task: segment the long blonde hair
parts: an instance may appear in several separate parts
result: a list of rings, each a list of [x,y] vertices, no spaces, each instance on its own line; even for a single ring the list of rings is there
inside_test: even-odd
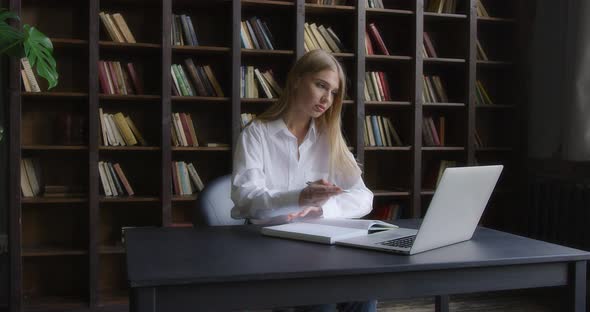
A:
[[[288,74],[286,84],[282,94],[277,103],[255,118],[262,121],[272,121],[282,117],[293,102],[296,87],[301,78],[306,75],[320,72],[324,70],[333,70],[338,74],[339,78],[338,92],[333,101],[332,105],[319,117],[315,119],[318,129],[322,135],[327,135],[328,141],[330,145],[330,154],[329,158],[330,168],[330,175],[342,173],[344,177],[353,178],[360,177],[361,171],[354,158],[348,156],[349,151],[341,130],[341,119],[342,103],[345,93],[346,80],[344,72],[340,63],[330,54],[322,50],[318,49],[307,53],[300,58],[291,69]]]

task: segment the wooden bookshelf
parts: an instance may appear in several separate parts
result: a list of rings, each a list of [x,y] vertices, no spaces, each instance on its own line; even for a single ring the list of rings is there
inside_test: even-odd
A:
[[[446,160],[462,165],[503,163],[506,168],[498,187],[509,190],[519,185],[522,151],[520,147],[522,101],[516,88],[522,80],[519,29],[520,5],[503,1],[482,0],[494,17],[477,17],[474,0],[459,1],[456,14],[424,12],[424,0],[383,0],[385,9],[366,8],[364,1],[348,1],[355,5],[332,6],[308,4],[303,0],[279,1],[262,0],[202,1],[174,0],[103,0],[46,2],[29,0],[10,0],[10,9],[23,17],[22,22],[35,25],[53,40],[60,78],[59,86],[48,92],[45,82],[39,79],[43,93],[23,92],[18,62],[11,60],[9,88],[10,116],[9,142],[10,156],[10,246],[12,311],[46,310],[83,311],[127,309],[127,296],[122,228],[130,226],[190,226],[198,194],[178,195],[173,192],[172,162],[193,163],[204,183],[231,172],[233,146],[240,132],[240,113],[260,113],[278,100],[261,98],[240,98],[240,66],[270,69],[281,86],[291,65],[304,54],[304,22],[329,26],[339,35],[345,50],[334,54],[342,63],[348,76],[347,96],[343,112],[343,129],[350,149],[363,166],[365,183],[375,194],[375,211],[394,205],[401,217],[423,217],[433,194],[440,162]],[[197,65],[211,65],[225,96],[181,96],[172,94],[174,82],[170,72],[171,64],[182,64],[189,58]],[[98,60],[133,62],[144,84],[144,95],[103,94],[99,82]],[[98,108],[107,113],[121,112],[131,117],[147,141],[147,146],[103,146]],[[20,161],[25,158],[39,159],[45,184],[81,187],[81,195],[57,197],[22,197],[20,186]],[[98,169],[99,160],[120,164],[135,191],[135,196],[104,196]],[[367,115],[388,117],[401,137],[402,146],[366,146],[364,120]],[[275,40],[275,50],[242,48],[240,37],[240,22],[255,16],[266,22]],[[111,41],[98,16],[98,12],[122,13],[138,43],[118,43]],[[191,114],[200,146],[175,146],[172,142],[173,113]],[[199,41],[199,46],[172,45],[173,14],[186,14],[192,19]],[[390,84],[391,99],[386,101],[365,100],[365,72],[384,72]],[[55,133],[55,122],[65,114],[81,122],[82,139],[66,144]],[[365,54],[365,32],[370,22],[377,26],[391,55]],[[424,75],[440,76],[449,100],[432,102],[423,100]],[[424,143],[423,121],[432,116],[436,127],[445,119],[445,143],[435,147]],[[493,217],[510,216],[509,208],[500,207],[514,192],[494,193]],[[430,33],[439,57],[426,59],[422,54],[423,33]],[[495,102],[489,105],[478,105],[476,83],[480,79]],[[476,42],[479,38],[490,59],[476,59]],[[485,145],[475,146],[476,129]],[[494,226],[494,219],[483,219],[484,224]],[[207,143],[222,144],[208,148]]]

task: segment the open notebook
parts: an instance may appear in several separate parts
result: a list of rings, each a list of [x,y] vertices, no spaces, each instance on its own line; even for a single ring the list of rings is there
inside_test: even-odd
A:
[[[365,235],[376,232],[397,228],[398,226],[377,220],[345,219],[329,219],[319,218],[298,222],[296,222],[262,228],[261,233],[270,236],[308,241],[327,244],[333,244],[339,240]]]

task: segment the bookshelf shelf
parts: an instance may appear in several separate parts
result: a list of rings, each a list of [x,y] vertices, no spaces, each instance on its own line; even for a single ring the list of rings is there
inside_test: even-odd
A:
[[[399,190],[384,190],[380,189],[382,190],[372,190],[373,193],[375,197],[407,197],[411,195],[411,192],[410,192],[406,190],[403,191]]]
[[[514,23],[517,21],[516,20],[512,18],[492,17],[477,17],[477,21],[483,23],[503,23],[501,24],[510,23]]]
[[[99,146],[99,150],[102,151],[119,151],[123,152],[132,151],[160,151],[161,149],[160,147],[152,146]]]
[[[99,41],[99,45],[101,49],[118,50],[123,51],[140,50],[144,50],[148,51],[151,50],[155,52],[161,49],[161,45],[157,44],[147,43],[122,43],[110,41]]]
[[[424,58],[424,61],[425,65],[428,64],[451,64],[456,63],[463,64],[467,61],[465,59],[449,58]]]
[[[174,223],[170,226],[175,227],[188,228],[193,227],[193,224],[191,223]]]
[[[80,256],[87,255],[89,251],[77,249],[73,249],[54,247],[47,247],[27,248],[23,247],[23,257],[37,257],[60,256]]]
[[[228,47],[203,46],[202,46],[173,46],[171,50],[175,53],[200,54],[227,54],[231,52],[231,49]]]
[[[194,195],[176,195],[172,197],[172,201],[175,202],[191,202],[196,200],[198,196],[197,194],[192,194]]]
[[[241,3],[242,7],[246,8],[253,7],[262,7],[275,9],[291,9],[296,5],[292,2],[284,1],[278,1],[258,0],[241,0]]]
[[[368,55],[367,54],[366,59],[367,62],[372,61],[410,61],[414,58],[410,56],[396,55]]]
[[[33,151],[75,151],[88,150],[88,146],[75,146],[53,145],[24,145],[26,146],[22,146],[22,150]]]
[[[292,56],[296,53],[292,50],[274,50],[252,49],[248,49],[242,48],[241,52],[242,52],[243,56],[265,56],[263,57],[270,56]]]
[[[305,6],[306,13],[317,14],[350,14],[354,13],[356,7],[352,6],[332,5],[328,5],[314,4],[306,3]]]
[[[99,201],[101,203],[140,203],[159,202],[161,198],[157,197],[152,197],[132,196],[128,197],[124,196],[120,197],[112,197],[100,196]]]
[[[367,15],[370,16],[376,15],[376,16],[380,15],[391,16],[410,16],[414,15],[414,11],[407,10],[393,9],[385,9],[371,8],[367,8],[366,11]]]
[[[84,197],[48,197],[40,196],[38,197],[26,198],[22,198],[21,200],[23,204],[65,204],[84,203],[88,203],[88,198]]]
[[[424,146],[423,148],[422,146],[422,151],[464,151],[465,149],[464,147],[452,146]]]
[[[114,95],[100,94],[99,97],[100,100],[109,101],[122,101],[131,102],[136,101],[140,102],[147,101],[157,101],[161,99],[161,96],[157,95]]]
[[[190,226],[198,194],[178,196],[173,189],[175,161],[193,165],[204,184],[232,171],[232,152],[240,132],[241,113],[260,114],[279,99],[240,98],[241,66],[253,66],[261,71],[271,70],[277,83],[283,87],[290,66],[305,53],[304,22],[329,28],[338,36],[344,49],[333,55],[341,61],[347,74],[347,94],[342,115],[342,127],[350,150],[362,166],[365,182],[375,193],[374,207],[400,207],[402,217],[423,217],[433,191],[431,180],[443,162],[461,165],[505,163],[506,180],[517,178],[521,165],[521,104],[526,102],[514,86],[522,85],[521,61],[525,39],[519,25],[526,8],[504,1],[483,0],[493,14],[501,18],[477,18],[474,10],[477,0],[458,1],[458,15],[424,12],[425,0],[383,0],[386,9],[369,8],[360,1],[348,1],[346,6],[315,5],[302,0],[238,0],[202,1],[180,0],[110,0],[68,1],[52,6],[36,0],[9,0],[7,4],[27,23],[41,28],[52,40],[60,74],[60,85],[48,92],[24,92],[18,59],[10,60],[8,90],[10,130],[6,132],[9,154],[9,194],[21,194],[20,163],[41,166],[41,194],[48,189],[47,195],[9,197],[11,238],[10,253],[16,311],[33,310],[123,311],[128,309],[121,228],[127,226]],[[174,96],[175,83],[170,71],[172,64],[185,66],[189,57],[197,67],[209,65],[226,97]],[[133,63],[144,90],[140,95],[101,94],[99,60]],[[130,118],[150,146],[103,146],[100,111],[106,114],[122,113]],[[98,163],[119,164],[136,195],[116,197],[105,196]],[[255,17],[269,29],[275,50],[241,48],[241,21],[256,21]],[[112,42],[98,12],[123,15],[138,44]],[[198,39],[198,46],[179,46],[169,42],[179,20],[172,15],[190,16]],[[389,95],[375,96],[380,85],[372,83],[373,98],[387,98],[391,101],[365,101],[364,84],[368,72],[382,71],[390,84]],[[401,141],[402,146],[365,146],[365,116],[375,116],[385,127],[376,129],[382,141]],[[366,55],[364,46],[367,26],[374,23],[391,55]],[[424,76],[440,78],[448,103],[423,103]],[[174,114],[192,120],[199,147],[176,147],[180,128]],[[70,145],[57,134],[64,115],[85,132]],[[425,118],[432,118],[431,130],[444,135],[444,146],[426,146],[423,135]],[[496,105],[479,105],[467,99],[477,99],[476,86],[479,79]],[[426,32],[439,58],[423,58],[421,47]],[[491,61],[477,61],[477,39]],[[196,77],[187,72],[188,84],[200,80]],[[41,90],[47,90],[46,80],[38,78]],[[499,188],[515,185],[517,181],[510,180]],[[61,185],[71,194],[56,193]],[[219,94],[199,90],[194,94]],[[73,248],[55,248],[51,244]],[[55,288],[61,296],[53,297]],[[57,274],[64,278],[52,279]]]
[[[175,152],[227,152],[231,151],[231,147],[172,147],[172,151]]]
[[[402,146],[386,147],[366,146],[364,147],[365,151],[408,151],[412,150],[412,147],[410,146]]]
[[[447,20],[451,21],[454,20],[467,20],[467,15],[463,14],[456,14],[440,13],[424,12],[424,16],[425,20],[438,20],[442,21]]]
[[[21,94],[22,98],[27,99],[35,99],[54,98],[59,99],[57,98],[68,99],[84,99],[88,97],[88,93],[76,92],[22,92]]]
[[[407,108],[412,106],[412,103],[408,101],[366,101],[365,104],[368,107],[392,107]]]

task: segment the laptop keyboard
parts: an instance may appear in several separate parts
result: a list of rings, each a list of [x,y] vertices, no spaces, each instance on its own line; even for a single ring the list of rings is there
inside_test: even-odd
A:
[[[379,243],[379,244],[393,247],[402,248],[410,248],[413,244],[416,235],[412,235],[414,236],[411,236],[400,238],[384,241]]]

